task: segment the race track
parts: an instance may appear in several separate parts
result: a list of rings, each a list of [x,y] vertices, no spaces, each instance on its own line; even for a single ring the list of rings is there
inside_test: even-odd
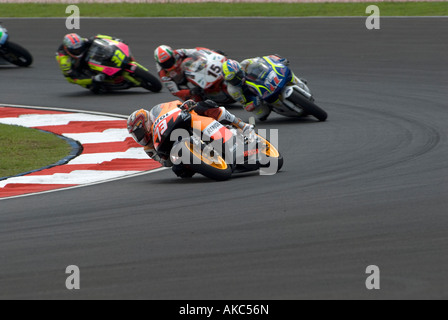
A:
[[[448,112],[448,41],[448,18],[390,18],[381,20],[381,30],[368,31],[362,18],[341,19],[114,19],[82,20],[80,34],[88,36],[98,33],[109,34],[126,39],[138,61],[154,70],[153,49],[163,43],[178,47],[204,46],[223,50],[236,59],[274,53],[289,57],[294,72],[307,79],[319,105],[329,112],[329,121],[322,124],[311,119],[296,121],[273,115],[258,127],[279,129],[280,149],[285,159],[284,169],[275,176],[244,175],[219,184],[198,176],[188,181],[179,180],[169,170],[100,185],[16,199],[0,201],[0,299],[297,299],[415,299],[448,298],[448,149],[447,134]],[[13,40],[27,47],[35,56],[35,65],[27,70],[1,66],[0,103],[59,107],[124,114],[173,99],[166,91],[156,95],[142,90],[97,96],[64,81],[56,65],[54,53],[66,31],[64,19],[28,20],[2,19]],[[377,264],[381,271],[381,289],[370,291],[365,288],[366,267]],[[65,268],[75,264],[81,269],[81,290],[67,291]],[[247,120],[248,114],[234,107],[233,112]]]

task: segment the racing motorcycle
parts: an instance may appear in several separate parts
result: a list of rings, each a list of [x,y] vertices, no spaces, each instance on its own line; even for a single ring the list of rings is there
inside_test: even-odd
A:
[[[257,58],[258,67],[252,69],[246,76],[246,85],[261,98],[266,106],[276,113],[288,117],[304,117],[310,115],[315,117],[320,121],[325,121],[328,116],[326,112],[314,103],[314,98],[306,83],[296,77],[296,83],[293,82],[294,75],[290,68],[267,57]]]
[[[33,61],[32,55],[26,49],[19,45],[13,42],[9,41],[9,36],[6,28],[5,28],[0,25],[0,57],[8,62],[21,67],[27,67],[31,65]]]
[[[244,136],[241,129],[237,129],[232,126],[226,126],[209,117],[200,116],[192,110],[184,109],[181,101],[173,101],[155,106],[150,112],[150,118],[153,123],[151,128],[154,147],[160,157],[168,160],[177,176],[184,178],[191,178],[194,174],[198,173],[215,180],[220,181],[229,179],[233,173],[239,173],[259,170],[267,174],[275,174],[283,167],[283,158],[275,146],[262,136],[254,133],[249,137]]]
[[[231,104],[235,102],[227,91],[227,86],[222,75],[222,65],[227,59],[224,55],[205,48],[202,48],[190,57],[184,60],[182,64],[182,68],[191,90],[193,87],[197,95],[204,101],[208,99],[212,100],[219,104]]]
[[[94,40],[86,56],[86,60],[90,69],[93,74],[101,74],[105,75],[107,80],[98,87],[94,88],[93,92],[123,90],[135,87],[141,87],[153,92],[158,92],[162,90],[162,85],[158,78],[153,75],[143,66],[138,63],[132,56],[129,46],[125,43],[114,40],[98,38]]]

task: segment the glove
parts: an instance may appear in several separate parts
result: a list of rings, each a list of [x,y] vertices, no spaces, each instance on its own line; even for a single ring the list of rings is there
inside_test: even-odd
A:
[[[148,149],[144,151],[146,152],[146,154],[153,160],[157,161],[158,162],[164,167],[170,167],[173,165],[171,161],[171,160],[167,159],[169,160],[163,158],[159,156],[155,150],[156,149]]]
[[[102,74],[98,74],[93,77],[92,80],[94,83],[98,83],[102,82],[106,79],[106,75],[101,73]]]
[[[164,82],[165,87],[169,90],[171,94],[174,94],[180,91],[178,88],[177,84],[173,81],[168,81]]]
[[[204,108],[208,109],[211,108],[217,108],[219,107],[215,101],[208,99],[207,100],[199,102],[198,101],[198,106]]]
[[[190,99],[190,100],[185,101],[179,108],[183,110],[189,111],[188,112],[193,110],[196,106],[198,104],[194,101]]]
[[[256,108],[260,106],[261,102],[260,98],[258,97],[254,97],[256,98],[252,101],[248,103],[244,106],[244,109],[249,112],[253,112]]]

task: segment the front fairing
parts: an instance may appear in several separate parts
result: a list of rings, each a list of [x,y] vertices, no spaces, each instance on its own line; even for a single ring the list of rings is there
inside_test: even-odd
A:
[[[88,65],[93,71],[106,74],[108,76],[115,76],[127,66],[130,61],[130,52],[127,46],[119,42],[106,39],[95,39],[87,54]]]
[[[258,96],[264,100],[270,101],[271,99],[276,100],[276,98],[287,84],[292,81],[292,72],[288,67],[281,64],[275,63],[267,57],[262,58],[264,59],[259,59],[259,63],[257,67],[249,73],[248,72],[246,83],[251,90]]]
[[[213,52],[209,51],[202,51],[197,52],[183,63],[182,68],[188,81],[195,86],[199,87],[206,90],[211,88],[222,82],[224,79],[221,73],[222,67],[222,63],[227,59],[223,56]]]
[[[190,128],[191,116],[189,113],[178,108],[176,104],[172,103],[167,105],[159,105],[153,108],[150,113],[150,117],[153,122],[151,129],[152,133],[154,148],[159,154],[167,155],[168,156],[175,141],[171,141],[171,135],[174,130],[179,129],[184,129],[188,130]]]

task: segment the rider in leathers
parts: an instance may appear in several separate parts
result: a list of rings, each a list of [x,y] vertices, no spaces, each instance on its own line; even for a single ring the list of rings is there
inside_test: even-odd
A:
[[[86,59],[86,55],[92,44],[95,39],[105,39],[114,40],[122,42],[121,39],[103,35],[99,35],[89,38],[83,38],[76,34],[72,33],[65,36],[62,43],[56,53],[56,59],[63,74],[67,81],[71,83],[76,84],[89,89],[94,92],[98,92],[101,84],[106,80],[106,76],[103,74],[98,74],[96,75],[91,72]]]
[[[187,86],[188,82],[187,77],[186,79],[182,63],[188,58],[193,57],[195,53],[202,51],[222,54],[224,52],[211,50],[206,48],[198,47],[194,49],[181,49],[173,50],[170,46],[162,45],[155,49],[154,56],[159,76],[161,81],[170,92],[170,93],[184,101],[191,99],[195,101],[199,101],[203,100],[202,93],[203,93],[201,88],[197,87],[191,89]]]
[[[169,159],[163,158],[160,157],[154,147],[151,130],[152,122],[150,118],[150,112],[144,109],[140,109],[131,114],[127,122],[128,131],[132,136],[136,142],[143,146],[146,153],[150,158],[159,162],[166,167],[170,167],[173,165]],[[242,130],[244,135],[248,136],[254,132],[254,126],[246,123],[231,113],[225,107],[220,107],[213,101],[209,100],[198,102],[192,100],[188,100],[182,104],[179,100],[179,107],[184,110],[190,111],[194,110],[197,114],[215,119],[216,121],[229,123]]]
[[[270,55],[268,56],[252,58],[244,60],[240,63],[234,60],[227,60],[223,65],[223,73],[227,86],[228,91],[234,100],[242,104],[245,110],[249,112],[252,112],[256,115],[257,119],[262,121],[266,120],[269,115],[271,110],[264,102],[254,89],[247,85],[247,77],[250,77],[251,81],[256,82],[263,74],[259,74],[259,67],[263,60],[264,59],[268,59],[274,63],[278,63],[287,66],[289,65],[289,61],[285,58],[281,57],[278,55]],[[293,77],[292,81],[296,84],[300,84],[298,79],[293,73]],[[281,103],[279,100],[270,103],[272,104]]]

